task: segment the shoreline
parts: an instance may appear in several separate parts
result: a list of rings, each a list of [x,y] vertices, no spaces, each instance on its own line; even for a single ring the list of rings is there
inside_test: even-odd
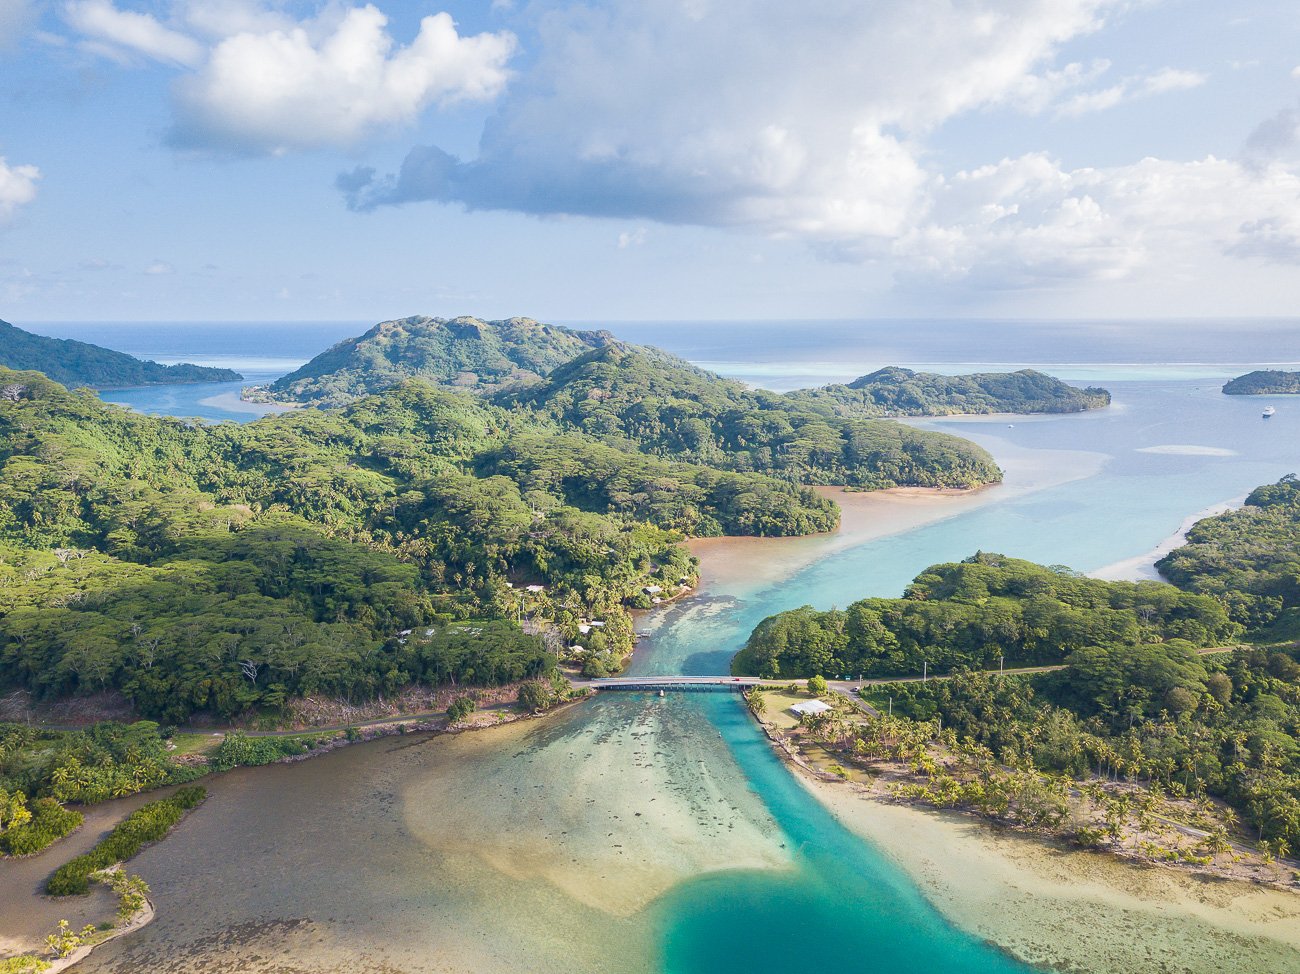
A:
[[[1111,581],[1165,581],[1154,565],[1161,558],[1185,544],[1188,532],[1201,520],[1239,509],[1243,506],[1248,495],[1242,495],[1213,504],[1184,518],[1176,531],[1145,553],[1112,563],[1088,573],[1089,577]]]
[[[775,721],[749,711],[770,744],[805,789],[847,829],[879,849],[914,881],[926,897],[949,921],[980,936],[1024,963],[1070,974],[1111,974],[1118,970],[1175,970],[1189,974],[1221,974],[1226,970],[1282,970],[1300,962],[1300,899],[1293,888],[1174,866],[1110,850],[1075,849],[1060,839],[997,825],[970,812],[935,808],[878,792],[875,782],[865,785],[817,768],[787,741]],[[1079,925],[1080,913],[1092,915],[1095,923]],[[1244,952],[1254,955],[1247,967],[1240,966]]]

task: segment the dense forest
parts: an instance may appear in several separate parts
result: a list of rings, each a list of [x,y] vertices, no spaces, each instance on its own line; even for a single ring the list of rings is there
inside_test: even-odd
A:
[[[411,378],[420,378],[440,386],[483,393],[537,381],[555,367],[613,339],[606,331],[579,331],[520,318],[489,322],[469,317],[447,319],[417,316],[380,323],[359,337],[343,341],[313,358],[299,369],[275,381],[265,391],[269,398],[321,405],[342,405],[360,396],[378,393]]]
[[[2,373],[0,383],[16,392],[0,402],[0,671],[5,685],[45,698],[105,692],[123,695],[141,715],[175,723],[202,712],[225,720],[309,692],[360,699],[414,682],[499,684],[546,674],[554,665],[553,646],[519,630],[517,620],[554,621],[559,635],[575,636],[584,617],[607,623],[586,647],[593,673],[616,666],[632,643],[625,609],[650,584],[675,591],[683,578],[694,581],[693,563],[678,543],[685,533],[792,534],[834,527],[838,510],[805,487],[751,473],[727,472],[629,453],[491,406],[475,397],[412,382],[336,411],[303,410],[244,425],[206,425],[140,415],[64,389],[37,373]]]
[[[64,386],[104,388],[122,386],[238,381],[244,377],[233,370],[182,364],[165,366],[91,344],[67,339],[55,339],[30,333],[0,320],[0,366],[14,370],[39,370]],[[8,394],[0,388],[0,396]]]
[[[798,678],[817,674],[883,676],[920,674],[924,662],[930,673],[942,673],[964,667],[985,668],[1006,665],[1058,664],[1075,651],[1094,646],[1131,647],[1173,641],[1190,646],[1219,645],[1242,631],[1217,599],[1154,582],[1110,582],[1082,577],[1062,567],[1048,567],[982,552],[963,562],[932,566],[915,579],[902,598],[865,598],[841,610],[817,611],[808,606],[771,616],[760,623],[732,664],[734,673]]]
[[[788,397],[845,417],[927,416],[958,414],[1016,413],[1069,413],[1104,407],[1110,404],[1110,393],[1103,389],[1092,387],[1082,389],[1040,372],[1027,369],[1009,373],[978,373],[955,376],[916,372],[892,366],[861,377],[849,383],[791,392]]]
[[[964,439],[915,429],[890,421],[846,419],[786,395],[749,389],[737,382],[726,380],[661,351],[616,342],[582,355],[552,371],[545,381],[498,398],[507,409],[531,411],[558,424],[656,455],[681,459],[737,471],[755,471],[814,484],[841,484],[875,489],[899,485],[973,487],[1000,479],[1000,472],[987,452]]]
[[[1276,370],[1259,370],[1234,378],[1223,386],[1222,393],[1230,395],[1300,394],[1300,372],[1291,372]]]

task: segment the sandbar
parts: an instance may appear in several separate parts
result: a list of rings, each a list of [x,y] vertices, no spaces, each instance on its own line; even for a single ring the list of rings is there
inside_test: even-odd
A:
[[[1208,878],[1157,866],[1143,866],[996,829],[967,816],[883,802],[864,797],[859,785],[826,783],[798,773],[799,779],[850,829],[883,851],[916,881],[934,905],[955,924],[999,945],[1027,963],[1073,974],[1112,974],[1119,971],[1152,971],[1209,974],[1242,971],[1300,971],[1300,896],[1286,891],[1234,881]]]
[[[281,413],[301,408],[298,404],[252,402],[243,400],[237,392],[225,392],[201,399],[200,404],[208,407],[221,409],[229,412],[262,415]]]
[[[842,508],[840,527],[828,534],[787,538],[726,537],[692,539],[686,546],[701,562],[701,591],[727,590],[738,585],[777,584],[818,559],[878,538],[899,534],[985,506],[1096,474],[1108,458],[1103,454],[1085,451],[1027,449],[996,437],[983,437],[984,445],[992,451],[1004,473],[1004,482],[970,490],[903,487],[872,491],[847,490],[836,486],[814,487],[820,495],[831,499]]]

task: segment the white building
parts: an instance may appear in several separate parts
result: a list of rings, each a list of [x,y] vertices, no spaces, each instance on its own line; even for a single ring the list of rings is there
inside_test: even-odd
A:
[[[820,700],[814,699],[807,701],[801,702],[790,707],[790,711],[801,717],[806,716],[817,716],[823,714],[832,710],[834,708]]]

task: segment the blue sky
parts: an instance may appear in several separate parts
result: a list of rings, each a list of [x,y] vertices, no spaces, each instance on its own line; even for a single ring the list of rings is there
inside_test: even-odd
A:
[[[295,3],[270,0],[0,0],[0,317],[12,320],[380,319],[416,313],[585,320],[941,316],[1091,317],[1293,315],[1300,306],[1300,23],[1293,2],[1182,0],[609,0],[603,3]]]

